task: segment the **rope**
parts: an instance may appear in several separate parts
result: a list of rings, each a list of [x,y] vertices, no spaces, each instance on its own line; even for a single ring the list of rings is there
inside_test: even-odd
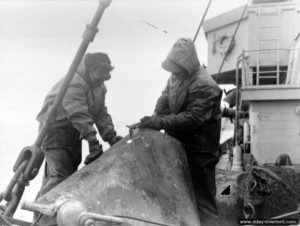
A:
[[[298,197],[296,198],[300,198],[300,194],[285,181],[276,174],[270,170],[268,169],[257,166],[253,166],[253,169],[255,169],[263,171],[271,176],[271,177],[279,182],[285,186],[293,193]]]
[[[126,218],[126,219],[130,219],[146,223],[149,223],[154,225],[167,226],[176,226],[174,225],[165,224],[161,223],[155,222],[148,220],[147,220],[140,218],[128,216],[120,215],[115,215],[115,217]]]
[[[272,219],[279,219],[289,217],[293,215],[296,215],[300,213],[300,211],[298,210],[293,212],[292,212],[281,215],[271,218]]]

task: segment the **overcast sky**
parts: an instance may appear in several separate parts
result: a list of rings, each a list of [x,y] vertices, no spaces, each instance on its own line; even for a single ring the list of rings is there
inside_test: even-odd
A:
[[[107,8],[99,25],[99,31],[94,41],[89,47],[88,52],[102,51],[108,53],[115,67],[111,80],[107,83],[108,89],[107,104],[116,120],[123,119],[128,119],[128,123],[132,122],[145,114],[151,114],[156,100],[165,84],[169,74],[161,69],[160,64],[176,40],[180,37],[193,37],[208,1],[207,0],[113,0],[111,5]],[[45,95],[54,83],[65,74],[81,41],[81,36],[86,26],[91,20],[98,5],[98,1],[81,1],[61,0],[57,1],[1,0],[0,5],[0,105],[1,110],[0,120],[33,120],[40,108]],[[244,0],[213,0],[207,18],[246,3]],[[202,30],[196,43],[199,57],[202,62],[206,63],[206,42]]]

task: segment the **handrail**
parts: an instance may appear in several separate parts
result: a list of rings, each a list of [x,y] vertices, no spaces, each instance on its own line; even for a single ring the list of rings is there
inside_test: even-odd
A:
[[[250,59],[251,65],[248,63],[243,64],[248,68],[244,71],[243,80],[244,78],[243,86],[258,86],[262,85],[260,80],[270,79],[274,79],[267,84],[263,85],[282,85],[287,83],[288,75],[289,71],[288,64],[283,64],[277,59],[275,64],[257,62],[260,59],[255,59],[255,57],[251,58],[251,54],[260,53],[277,53],[277,56],[281,52],[287,52],[288,56],[291,52],[299,51],[299,49],[291,48],[275,48],[271,49],[260,49],[244,50],[244,52],[248,57],[243,59]],[[250,77],[250,81],[248,76],[252,76],[256,75],[256,81],[252,81],[254,77]],[[254,72],[251,68],[257,69]],[[282,75],[285,76],[286,77],[282,77]]]

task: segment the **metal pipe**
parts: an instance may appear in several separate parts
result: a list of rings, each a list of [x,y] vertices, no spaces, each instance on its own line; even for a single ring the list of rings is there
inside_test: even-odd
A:
[[[222,117],[227,118],[231,118],[231,119],[235,117],[236,113],[236,109],[228,108],[223,108],[222,111]],[[238,111],[239,117],[240,118],[248,118],[248,112],[244,111]]]
[[[57,210],[56,209],[55,203],[49,204],[44,204],[33,202],[28,201],[24,201],[21,205],[21,209],[30,211],[34,212],[38,212],[48,216],[55,216]]]
[[[240,94],[239,90],[240,86],[239,88],[239,65],[244,58],[244,53],[243,53],[239,55],[236,66],[236,96],[235,95],[236,101],[236,112],[239,112],[239,92]],[[237,145],[237,138],[238,126],[239,118],[239,114],[237,114],[239,113],[235,114],[235,137],[234,142],[235,140],[234,144]]]
[[[80,201],[67,198],[63,196],[57,199],[54,203],[48,204],[43,204],[34,202],[24,201],[21,206],[21,209],[28,210],[34,212],[39,212],[47,216],[57,216],[57,221],[59,226],[73,225],[90,226],[94,224],[94,221],[103,221],[108,223],[121,224],[124,222],[121,218],[107,215],[103,215],[89,212],[87,212],[85,207]]]
[[[298,51],[298,49],[284,48],[280,48],[276,49],[257,49],[245,50],[245,52],[274,52],[278,50],[283,51]]]
[[[90,25],[88,25],[83,35],[83,39],[79,47],[63,82],[60,88],[52,106],[49,112],[48,117],[42,127],[35,142],[35,146],[41,147],[43,141],[46,135],[46,133],[50,123],[56,118],[57,114],[57,109],[61,102],[76,71],[87,49],[90,42],[92,42],[98,30],[97,26],[101,18],[106,7],[110,6],[111,0],[101,0],[98,7],[94,17]]]
[[[237,136],[238,132],[239,122],[239,92],[240,94],[239,89],[239,65],[242,60],[243,60],[244,54],[243,52],[238,58],[236,68],[236,105],[235,124],[234,142],[233,155],[233,160],[231,170],[236,171],[241,171],[243,170],[242,163],[242,152],[241,148],[238,144]]]

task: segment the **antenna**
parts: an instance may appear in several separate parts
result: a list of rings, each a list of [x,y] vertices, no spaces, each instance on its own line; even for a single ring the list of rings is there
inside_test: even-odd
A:
[[[151,23],[144,20],[142,20],[142,22],[151,27],[162,32],[166,34],[168,34],[168,31],[166,30],[161,29],[157,26]]]

